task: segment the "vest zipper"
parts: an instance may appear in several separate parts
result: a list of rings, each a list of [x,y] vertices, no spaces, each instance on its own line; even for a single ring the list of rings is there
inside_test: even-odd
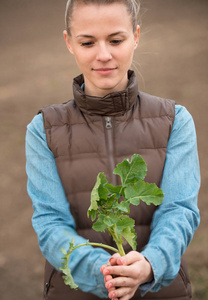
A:
[[[105,118],[106,122],[106,129],[111,129],[112,127],[111,118],[109,117],[107,117]]]
[[[111,180],[113,185],[116,185],[116,178],[113,174],[113,171],[115,167],[114,153],[113,148],[114,148],[113,143],[113,133],[112,128],[113,128],[111,120],[111,117],[105,117],[105,126],[107,130],[106,131],[107,141],[108,153],[109,157],[110,171]]]

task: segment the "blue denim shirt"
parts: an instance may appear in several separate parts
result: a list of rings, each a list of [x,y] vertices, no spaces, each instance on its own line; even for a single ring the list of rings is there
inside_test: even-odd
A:
[[[198,226],[200,218],[197,206],[197,198],[200,185],[200,176],[195,129],[192,117],[184,107],[176,105],[176,114],[171,134],[168,142],[166,159],[161,186],[165,195],[163,203],[155,212],[151,226],[152,230],[149,242],[142,253],[151,263],[154,274],[154,280],[150,283],[144,284],[140,287],[143,294],[149,291],[157,291],[163,286],[170,284],[177,274],[179,270],[181,257],[192,239],[194,232]],[[37,235],[40,248],[46,259],[57,269],[61,266],[62,260],[61,248],[68,249],[69,242],[73,237],[77,245],[86,241],[76,233],[76,227],[57,171],[54,157],[47,144],[42,115],[38,114],[27,127],[26,142],[26,170],[28,177],[27,187],[29,196],[32,200],[34,213],[32,219],[32,223]],[[69,264],[75,281],[83,291],[93,293],[100,297],[107,298],[108,293],[104,284],[103,276],[100,270],[101,265],[107,262],[110,256],[104,249],[94,248],[89,246],[79,248],[73,252]]]

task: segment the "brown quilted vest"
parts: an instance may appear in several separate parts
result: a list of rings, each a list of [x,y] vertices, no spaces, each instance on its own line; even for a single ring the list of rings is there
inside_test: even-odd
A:
[[[58,172],[64,187],[65,193],[70,205],[70,209],[76,223],[77,233],[93,242],[100,242],[114,246],[114,242],[108,234],[92,231],[92,221],[87,217],[87,210],[90,204],[90,193],[94,185],[98,172],[104,172],[110,182],[116,185],[120,183],[117,176],[112,174],[116,164],[135,153],[141,154],[147,164],[148,170],[145,181],[159,185],[162,177],[166,154],[166,150],[174,119],[175,105],[174,101],[158,98],[144,93],[138,92],[136,75],[129,70],[129,83],[126,90],[109,94],[103,98],[90,97],[86,95],[81,88],[83,81],[83,76],[81,75],[74,79],[74,99],[63,104],[53,105],[45,107],[41,110],[43,116],[48,146],[54,155]],[[44,299],[51,300],[95,300],[101,299],[91,294],[72,290],[64,284],[61,273],[55,269],[46,261]],[[183,264],[177,277],[169,287],[162,288],[158,293],[147,293],[142,299],[175,299],[186,300],[191,299],[191,288],[186,269]],[[131,215],[135,220],[135,228],[138,238],[138,252],[148,243],[152,217],[156,208],[142,203],[138,207],[131,208]],[[140,293],[139,288],[133,299],[141,299]],[[131,251],[130,247],[124,246],[125,252]]]

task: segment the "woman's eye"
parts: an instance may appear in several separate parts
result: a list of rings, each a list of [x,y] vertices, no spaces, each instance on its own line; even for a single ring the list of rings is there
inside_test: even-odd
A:
[[[116,45],[120,45],[118,44],[122,43],[123,40],[119,39],[115,39],[111,41],[111,44]]]
[[[89,47],[93,45],[93,42],[84,42],[80,44],[82,45],[80,46]]]

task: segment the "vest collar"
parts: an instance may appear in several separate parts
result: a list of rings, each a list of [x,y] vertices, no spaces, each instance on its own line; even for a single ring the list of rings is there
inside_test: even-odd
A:
[[[137,79],[134,71],[128,70],[128,78],[129,80],[127,88],[125,90],[118,92],[114,92],[110,93],[103,97],[98,97],[86,95],[81,87],[84,82],[84,78],[82,74],[75,78],[73,82],[73,90],[75,101],[80,110],[87,114],[94,115],[94,114],[103,115],[116,115],[123,114],[132,107],[136,100],[138,92],[138,88]]]

